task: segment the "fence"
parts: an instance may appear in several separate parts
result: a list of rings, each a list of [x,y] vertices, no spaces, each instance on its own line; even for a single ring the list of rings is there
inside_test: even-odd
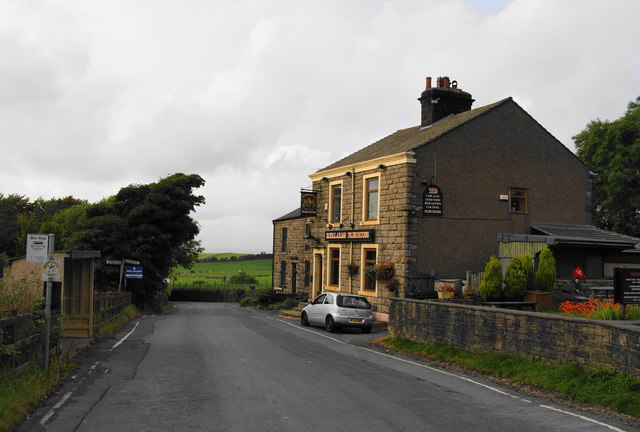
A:
[[[131,304],[132,297],[131,296],[131,292],[96,292],[94,295],[94,316],[99,317],[103,320],[107,320],[119,314],[127,306]],[[95,322],[99,320],[94,320]]]
[[[0,368],[10,368],[19,372],[32,362],[41,362],[42,356],[42,342],[43,334],[36,322],[38,318],[33,314],[24,314],[6,318],[0,320]],[[50,347],[49,352],[51,357],[60,354],[59,345],[60,331],[59,326],[52,326],[50,337]],[[55,323],[58,321],[56,316],[52,316],[52,322]]]

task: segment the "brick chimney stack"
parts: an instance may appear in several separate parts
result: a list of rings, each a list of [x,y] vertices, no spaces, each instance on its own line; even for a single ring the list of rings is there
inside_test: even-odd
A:
[[[434,123],[452,114],[456,114],[470,110],[471,106],[474,101],[470,94],[459,89],[457,81],[450,81],[448,76],[436,78],[436,87],[431,86],[432,80],[431,76],[426,78],[426,88],[422,93],[419,99],[422,107],[421,126],[426,126]]]

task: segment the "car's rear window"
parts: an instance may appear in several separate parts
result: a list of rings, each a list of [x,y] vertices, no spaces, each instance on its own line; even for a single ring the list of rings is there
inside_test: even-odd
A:
[[[371,309],[371,305],[365,297],[347,296],[337,295],[337,306],[347,308],[366,309]]]

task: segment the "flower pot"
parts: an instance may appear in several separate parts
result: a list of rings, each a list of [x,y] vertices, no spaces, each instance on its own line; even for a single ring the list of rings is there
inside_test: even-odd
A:
[[[441,299],[449,299],[454,298],[454,292],[445,291],[443,292],[438,292],[438,298]]]
[[[531,302],[535,302],[538,309],[545,309],[552,308],[554,304],[553,299],[553,293],[544,291],[526,291],[524,301]]]

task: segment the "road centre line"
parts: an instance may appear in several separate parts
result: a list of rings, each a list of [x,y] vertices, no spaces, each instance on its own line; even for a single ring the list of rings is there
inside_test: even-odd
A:
[[[128,333],[120,340],[115,344],[114,344],[110,350],[110,352],[114,350],[115,349],[127,339],[135,330],[139,324],[141,322],[137,321],[135,324],[134,328]]]
[[[348,344],[339,340],[305,328],[300,327],[296,324],[280,319],[276,320],[287,324],[297,329],[307,331],[345,345],[350,345],[363,350],[399,361],[437,372],[443,374],[460,379],[506,396],[528,403],[532,403],[531,401],[503,391],[497,388],[457,374],[423,364],[384,353],[364,347]],[[607,428],[616,432],[626,432],[616,427],[579,414],[546,405],[537,404],[538,407],[555,411],[561,413],[579,418],[585,421],[593,423]]]

